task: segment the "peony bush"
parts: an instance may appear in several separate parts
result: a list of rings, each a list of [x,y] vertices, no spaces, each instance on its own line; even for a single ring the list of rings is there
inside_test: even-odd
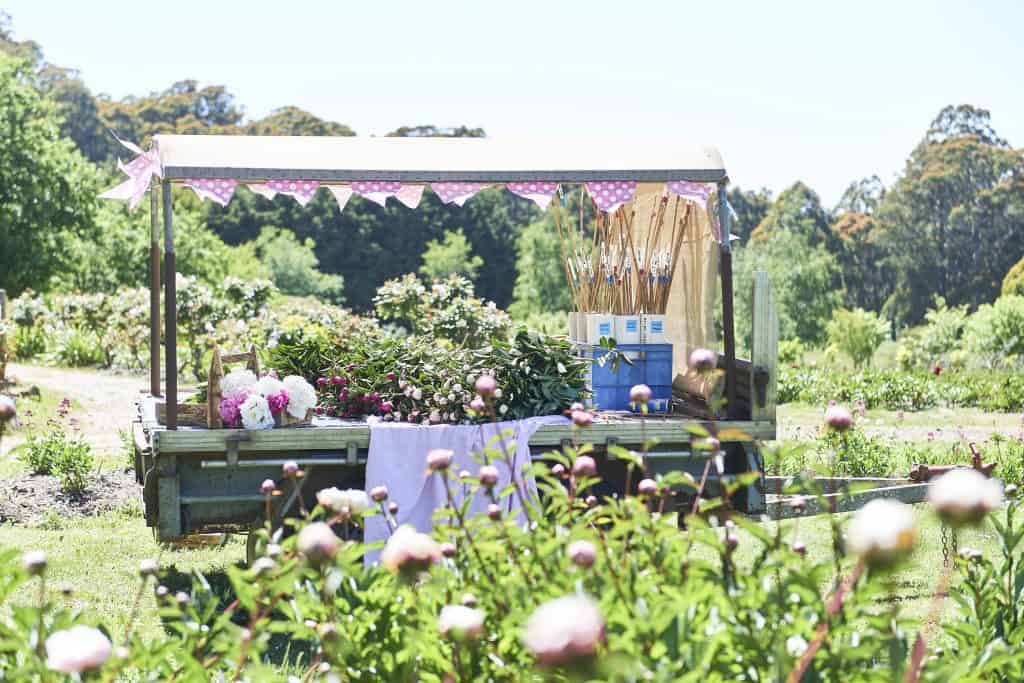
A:
[[[155,562],[142,563],[136,588],[140,609],[157,609],[166,635],[144,641],[130,623],[123,634],[57,606],[48,594],[46,557],[37,552],[0,552],[1,601],[25,584],[35,602],[0,610],[0,676],[12,680],[133,680],[504,681],[702,681],[1019,680],[1024,670],[1024,578],[1016,493],[979,476],[939,478],[930,500],[937,513],[952,526],[988,524],[1002,544],[1002,555],[991,559],[967,548],[940,572],[931,612],[938,614],[953,579],[957,616],[914,632],[896,597],[900,567],[916,546],[918,515],[897,501],[875,501],[845,521],[834,516],[834,556],[809,559],[797,526],[768,525],[729,513],[729,501],[751,478],[728,479],[721,498],[705,498],[701,483],[682,473],[649,476],[645,454],[612,448],[639,484],[636,494],[602,499],[593,494],[599,480],[580,407],[573,444],[546,455],[501,491],[494,486],[493,466],[507,457],[501,448],[488,447],[478,456],[478,471],[453,472],[450,451],[424,453],[424,476],[436,478],[450,495],[430,534],[396,523],[397,508],[386,490],[321,490],[300,517],[258,531],[257,558],[250,567],[229,567],[230,593],[216,592],[198,575],[189,591],[171,592]],[[268,479],[259,489],[268,501],[291,492],[305,477],[292,461],[282,467],[280,484]],[[360,529],[369,515],[384,516],[391,533],[385,542],[363,543]],[[452,491],[490,501],[488,514],[470,518]],[[499,385],[486,380],[472,385],[490,415]],[[715,457],[717,440],[697,428],[694,447]],[[850,430],[845,417],[833,410],[827,428],[841,434]],[[816,495],[811,481],[795,476],[789,490]],[[370,552],[380,551],[380,563],[364,562]]]

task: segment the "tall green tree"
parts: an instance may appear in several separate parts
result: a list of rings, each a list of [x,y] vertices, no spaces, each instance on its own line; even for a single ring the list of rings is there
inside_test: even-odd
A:
[[[765,240],[771,237],[774,233],[784,231],[803,238],[809,244],[828,243],[830,238],[831,215],[822,205],[818,194],[802,182],[796,182],[781,193],[768,210],[764,217],[754,230],[751,236],[752,240]]]
[[[838,263],[845,302],[848,307],[880,311],[894,288],[892,269],[886,264],[884,251],[879,241],[879,228],[874,213],[884,197],[886,189],[878,176],[872,176],[850,184],[844,192],[834,212],[836,217],[830,227],[831,239],[826,242],[832,248]]]
[[[772,205],[771,192],[765,188],[748,192],[737,187],[731,187],[728,192],[728,201],[735,214],[730,225],[730,233],[739,238],[741,242],[745,242],[764,219]]]
[[[60,120],[54,105],[43,98],[33,87],[34,75],[29,62],[0,55],[0,286],[15,294],[26,288],[45,289],[51,277],[68,262],[68,254],[65,243],[74,235],[93,234],[97,187],[95,171],[75,149],[71,141],[59,135]]]
[[[934,120],[921,143],[915,148],[895,186],[886,194],[875,214],[881,224],[880,238],[897,281],[886,305],[889,312],[908,324],[920,321],[935,295],[940,296],[951,306],[967,304],[973,307],[994,299],[999,293],[1003,277],[1020,256],[1020,246],[1024,241],[1024,154],[1012,148],[992,130],[988,111],[964,105],[944,108]]]
[[[305,135],[320,136],[353,136],[357,134],[347,125],[322,119],[300,108],[292,106],[286,106],[274,110],[264,118],[251,122],[245,126],[245,133],[251,135],[278,135],[301,136]]]
[[[513,316],[522,319],[532,313],[566,311],[571,307],[569,288],[564,270],[562,249],[552,215],[548,212],[544,217],[528,225],[519,236],[517,244],[516,276],[513,302],[509,309]]]
[[[428,242],[422,257],[422,264],[419,269],[420,273],[430,279],[439,278],[445,278],[451,275],[457,275],[465,277],[470,281],[474,281],[480,268],[484,263],[482,259],[472,253],[472,248],[462,230],[445,230],[442,240],[432,240]]]

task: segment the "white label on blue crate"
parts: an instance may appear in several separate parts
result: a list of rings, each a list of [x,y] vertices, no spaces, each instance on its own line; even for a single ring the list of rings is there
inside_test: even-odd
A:
[[[609,336],[612,334],[611,329],[611,322],[603,322],[599,324],[599,334],[603,336]]]
[[[626,331],[630,333],[634,333],[638,331],[638,320],[631,318],[626,321]]]
[[[663,333],[663,320],[651,320],[651,331],[654,333]]]

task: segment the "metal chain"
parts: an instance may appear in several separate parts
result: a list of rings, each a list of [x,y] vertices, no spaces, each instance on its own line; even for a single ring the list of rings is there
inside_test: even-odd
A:
[[[945,523],[941,523],[940,530],[941,528],[941,542],[943,561],[943,566],[948,568],[950,561],[948,531],[947,525]]]
[[[951,533],[951,541],[952,551],[954,558],[959,556],[958,533],[956,529],[954,528]]]

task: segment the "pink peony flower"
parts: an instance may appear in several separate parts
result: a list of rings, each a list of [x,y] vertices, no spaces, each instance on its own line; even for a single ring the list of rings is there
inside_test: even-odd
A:
[[[438,620],[438,630],[442,636],[450,636],[459,640],[475,640],[483,636],[485,615],[483,611],[462,605],[447,605],[442,608]]]
[[[604,620],[597,604],[592,598],[579,595],[570,595],[545,603],[536,609],[527,621],[523,638],[524,645],[532,652],[541,666],[558,667],[587,660],[595,656],[599,647],[605,640]]]
[[[108,638],[98,629],[78,624],[69,629],[55,632],[46,639],[47,667],[55,671],[67,674],[80,674],[87,671],[101,668],[111,654],[112,646]]]
[[[282,389],[278,392],[270,395],[266,397],[270,410],[272,415],[278,415],[283,412],[288,405],[289,401],[289,397],[285,390]]]
[[[299,469],[297,462],[293,461],[286,461],[282,467],[282,471],[283,475],[287,478],[295,476]]]
[[[639,495],[649,496],[657,494],[658,488],[657,484],[653,479],[645,478],[640,481],[638,485],[638,491]]]
[[[578,427],[586,427],[591,425],[593,421],[593,413],[583,410],[572,411],[571,418],[572,422]]]
[[[240,407],[254,390],[250,387],[242,387],[233,392],[222,397],[218,407],[218,413],[221,419],[226,426],[237,428],[241,426],[241,418]]]
[[[261,484],[259,488],[260,492],[267,495],[271,494],[274,491],[276,486],[274,481],[268,478],[264,480]]]
[[[474,396],[469,405],[470,409],[476,412],[481,413],[485,411],[486,405],[483,399],[479,396]]]
[[[370,496],[374,502],[382,502],[389,497],[389,492],[387,486],[382,485],[371,488]]]

